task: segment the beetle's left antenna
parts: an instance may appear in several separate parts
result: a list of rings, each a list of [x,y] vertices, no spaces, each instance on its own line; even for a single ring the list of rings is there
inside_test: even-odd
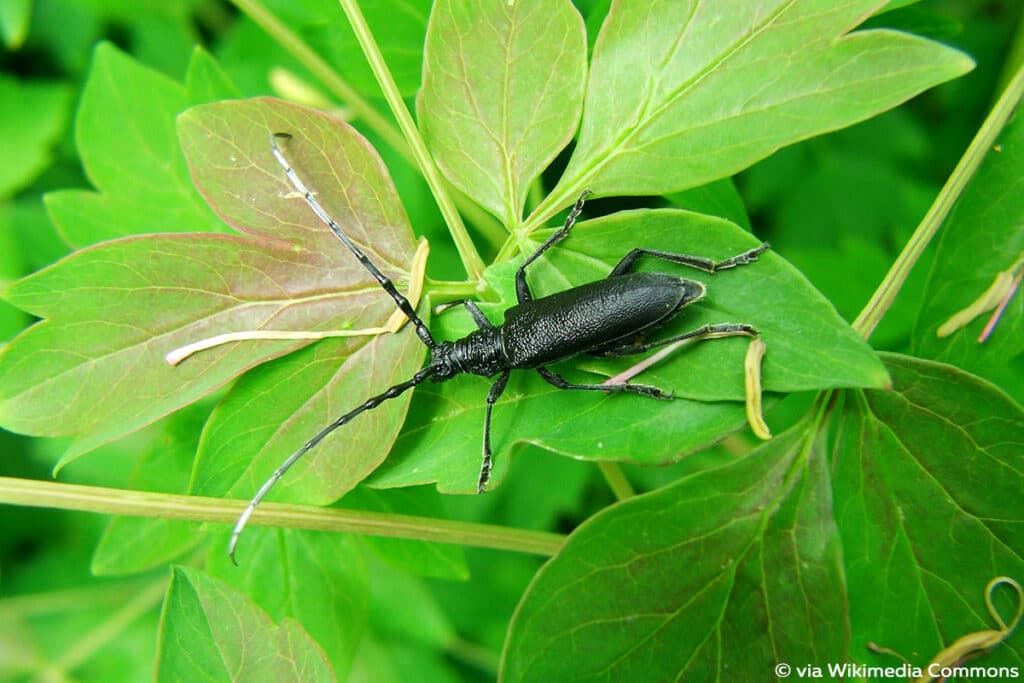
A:
[[[357,408],[341,416],[310,439],[284,462],[261,487],[240,516],[233,530],[228,549],[229,558],[237,566],[235,558],[235,550],[240,536],[256,507],[293,464],[330,434],[363,412],[377,407],[380,403],[398,396],[434,375],[436,369],[429,365],[419,371],[410,379],[390,387],[384,392],[367,400]]]
[[[300,193],[318,218],[326,224],[337,238],[353,253],[360,262],[376,279],[380,285],[391,297],[399,308],[415,327],[417,335],[430,350],[436,349],[437,345],[425,323],[418,317],[409,301],[398,291],[394,285],[344,232],[339,225],[327,212],[298,176],[288,162],[278,144],[278,140],[289,140],[292,136],[287,133],[275,133],[270,136],[270,143],[273,154],[284,170],[293,187]]]

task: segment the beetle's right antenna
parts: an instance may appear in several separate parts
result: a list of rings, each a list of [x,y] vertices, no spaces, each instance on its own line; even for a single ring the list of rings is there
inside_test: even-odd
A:
[[[316,215],[349,250],[373,276],[415,327],[418,337],[431,351],[436,350],[438,346],[424,322],[418,317],[409,301],[396,289],[392,281],[381,272],[356,244],[351,241],[338,224],[327,212],[301,180],[289,164],[277,142],[292,138],[288,133],[275,133],[270,136],[271,151],[284,170],[292,186],[299,192]],[[233,530],[228,549],[229,558],[235,565],[235,550],[240,536],[252,514],[277,481],[281,479],[290,467],[331,433],[344,425],[363,412],[375,408],[384,401],[394,398],[436,374],[436,366],[429,365],[419,371],[410,379],[390,387],[384,392],[368,399],[358,407],[338,418],[310,439],[300,448],[285,460],[262,486],[240,516]]]
[[[429,365],[416,373],[410,380],[394,385],[381,394],[370,398],[358,407],[337,419],[310,439],[284,462],[261,487],[240,516],[233,530],[228,549],[229,558],[237,566],[235,558],[235,550],[240,536],[255,509],[277,481],[281,479],[290,467],[331,433],[347,423],[363,412],[375,408],[384,401],[397,397],[409,389],[421,383],[435,374],[435,368]]]
[[[437,345],[428,328],[415,312],[411,304],[395,287],[392,281],[384,275],[349,237],[344,232],[336,221],[331,217],[301,180],[288,162],[277,141],[292,139],[289,133],[273,133],[270,138],[271,149],[276,159],[284,169],[287,176],[292,185],[304,198],[317,217],[327,225],[335,236],[353,253],[360,262],[376,279],[380,285],[391,297],[399,308],[416,328],[417,335],[430,350],[436,349]]]

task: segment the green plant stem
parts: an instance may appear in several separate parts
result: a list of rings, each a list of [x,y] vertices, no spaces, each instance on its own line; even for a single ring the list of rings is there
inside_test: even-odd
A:
[[[478,294],[476,286],[472,283],[464,281],[445,281],[433,280],[428,277],[425,282],[425,289],[430,295],[432,304],[444,303],[452,301],[475,297]]]
[[[375,41],[356,0],[339,0],[382,91],[386,100],[439,207],[451,234],[469,279],[476,282],[482,279],[484,264],[472,241],[448,192],[439,171],[433,161]]]
[[[993,145],[1006,122],[1012,114],[1024,93],[1024,68],[1019,68],[997,101],[923,219],[873,295],[853,324],[853,328],[866,339],[871,335],[891,305],[913,267],[948,215],[953,206]]]
[[[599,461],[598,466],[610,488],[618,500],[624,500],[636,495],[635,491],[618,464],[610,461]]]
[[[252,516],[249,524],[342,532],[440,542],[550,556],[561,547],[565,537],[559,534],[440,519],[332,508],[275,503],[263,503]],[[246,506],[246,501],[107,488],[4,477],[0,477],[0,503],[116,514],[233,524]]]
[[[445,645],[445,652],[451,657],[476,668],[485,673],[492,679],[496,679],[499,669],[500,655],[485,647],[461,638],[456,638]]]
[[[78,610],[92,610],[99,607],[107,609],[114,605],[123,604],[141,589],[152,584],[152,579],[141,580],[120,581],[116,583],[104,583],[77,588],[54,590],[38,593],[19,594],[0,598],[0,621],[12,615],[23,617],[31,617],[70,612]]]
[[[1017,71],[1024,63],[1024,14],[1021,14],[1013,37],[1011,41],[1005,57],[1000,76],[997,82],[999,90],[1003,90]]]
[[[320,57],[298,36],[257,0],[233,0],[234,4],[286,50],[308,69],[340,100],[345,103],[365,125],[411,163],[415,162],[399,130],[368,101],[364,98],[325,61]]]
[[[312,73],[338,100],[346,104],[361,121],[412,166],[416,166],[418,161],[399,129],[380,112],[297,35],[257,0],[232,0],[234,4]],[[499,242],[505,238],[505,231],[495,218],[460,193],[455,193],[454,201],[459,210],[484,232],[492,242]]]

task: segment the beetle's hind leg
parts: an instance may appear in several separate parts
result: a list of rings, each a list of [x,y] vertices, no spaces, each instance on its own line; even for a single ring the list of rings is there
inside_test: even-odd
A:
[[[600,357],[617,357],[642,353],[649,350],[685,340],[700,341],[711,339],[739,336],[758,337],[759,333],[754,327],[748,324],[726,323],[705,325],[697,329],[664,339],[651,342],[637,342],[602,350],[592,351],[591,354]]]
[[[561,389],[587,390],[609,392],[633,393],[659,399],[672,399],[673,395],[656,387],[625,383],[599,384],[580,384],[568,382],[564,377],[542,366],[537,368],[537,372],[549,383]]]
[[[645,255],[654,257],[659,259],[692,267],[708,273],[713,273],[751,263],[756,260],[759,255],[769,249],[770,245],[766,242],[754,248],[729,258],[716,262],[708,258],[644,248],[636,248],[630,251],[613,269],[608,277],[613,277],[630,271],[637,259]]]

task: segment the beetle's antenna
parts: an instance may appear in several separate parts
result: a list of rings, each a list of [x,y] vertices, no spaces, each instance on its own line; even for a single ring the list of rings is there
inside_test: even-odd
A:
[[[434,375],[437,370],[429,365],[416,373],[412,378],[391,387],[381,394],[370,398],[358,407],[340,417],[310,439],[286,460],[281,465],[261,487],[240,516],[233,530],[228,549],[229,558],[237,566],[235,559],[235,551],[238,540],[249,519],[257,506],[268,493],[275,483],[280,480],[290,467],[331,433],[365,411],[375,408],[383,402],[396,397]]]
[[[277,141],[292,139],[289,133],[274,133],[269,137],[273,154],[284,170],[293,187],[300,193],[318,218],[326,224],[337,238],[353,253],[360,262],[376,279],[380,285],[391,297],[399,308],[416,328],[417,335],[428,348],[433,350],[438,346],[426,325],[417,315],[409,301],[396,289],[392,281],[386,277],[344,232],[339,225],[327,212],[298,176],[286,159]]]

